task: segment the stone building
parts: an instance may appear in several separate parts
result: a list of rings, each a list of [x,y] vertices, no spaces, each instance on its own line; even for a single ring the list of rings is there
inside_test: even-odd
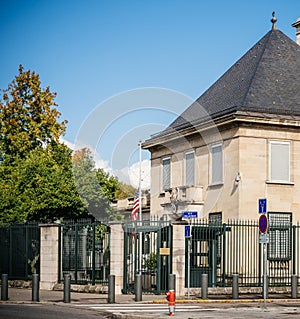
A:
[[[182,211],[197,211],[200,218],[223,220],[232,219],[256,219],[258,211],[258,199],[267,198],[267,211],[274,220],[278,217],[295,222],[300,221],[300,46],[299,19],[293,25],[297,30],[297,44],[276,27],[276,19],[273,15],[271,29],[222,76],[190,106],[166,129],[143,143],[143,148],[151,151],[151,215],[165,215],[172,219],[180,219]]]

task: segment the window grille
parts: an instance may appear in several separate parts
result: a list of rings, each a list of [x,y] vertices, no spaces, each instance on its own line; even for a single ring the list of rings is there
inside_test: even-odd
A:
[[[269,236],[268,253],[268,260],[280,260],[284,261],[287,260],[291,260],[291,241],[292,217],[292,213],[268,213],[269,226],[268,229]]]

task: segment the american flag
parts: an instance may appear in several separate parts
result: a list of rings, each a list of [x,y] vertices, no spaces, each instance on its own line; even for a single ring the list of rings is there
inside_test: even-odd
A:
[[[138,189],[136,194],[133,207],[130,218],[132,222],[133,221],[135,221],[139,218],[138,217],[140,206],[139,193],[139,189]]]

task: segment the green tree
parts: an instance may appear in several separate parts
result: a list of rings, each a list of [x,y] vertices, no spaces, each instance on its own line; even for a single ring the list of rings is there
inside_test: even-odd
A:
[[[52,221],[63,218],[75,218],[79,216],[86,216],[86,209],[77,191],[73,176],[71,157],[71,151],[64,145],[52,142],[45,149],[41,148],[32,149],[24,158],[17,157],[14,161],[6,157],[0,166],[0,193],[1,197],[0,208],[0,222],[20,222],[32,220]]]
[[[24,71],[23,66],[19,65],[19,73],[9,85],[7,89],[1,91],[0,104],[0,155],[2,159],[6,155],[10,155],[24,157],[27,152],[39,146],[45,145],[52,141],[58,142],[61,135],[65,132],[66,126],[66,121],[59,123],[58,120],[61,114],[57,109],[57,105],[54,100],[57,94],[51,92],[49,86],[42,90],[39,75],[29,70]]]
[[[123,199],[128,197],[132,197],[135,196],[137,189],[132,186],[125,183],[119,181],[118,187],[115,193],[115,199]]]
[[[102,192],[103,192],[110,201],[113,201],[119,199],[123,199],[125,198],[134,196],[136,192],[136,189],[130,185],[124,183],[120,181],[119,180],[116,176],[111,175],[103,170],[104,169],[99,168],[97,171],[97,178],[101,187]]]
[[[110,203],[108,196],[103,192],[101,186],[97,177],[97,171],[95,167],[95,163],[90,150],[86,148],[81,149],[75,152],[72,157],[73,165],[73,172],[78,193],[83,201],[87,211],[97,219],[101,219],[106,218],[111,216],[113,212]]]

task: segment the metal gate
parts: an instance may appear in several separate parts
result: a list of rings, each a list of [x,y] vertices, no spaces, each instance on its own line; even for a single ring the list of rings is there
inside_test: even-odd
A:
[[[99,222],[92,222],[88,220],[81,220],[76,222],[72,221],[67,221],[60,225],[59,248],[59,264],[60,264],[58,280],[60,282],[63,278],[64,273],[70,274],[72,283],[81,284],[86,284],[90,283],[93,285],[97,283],[107,284],[110,264],[110,230],[108,226]]]
[[[186,265],[188,265],[187,258],[190,258],[190,287],[201,287],[201,282],[202,274],[208,274],[208,282],[210,287],[215,287],[220,277],[221,257],[221,253],[223,234],[222,227],[214,226],[204,225],[202,226],[193,226],[191,230],[191,237],[186,239]],[[188,275],[188,269],[186,266],[186,272],[185,276],[186,280],[186,288],[188,285],[187,281]],[[190,245],[190,252],[188,251]],[[191,241],[189,246],[189,241]]]
[[[171,244],[172,240],[172,229],[169,221],[155,219],[139,221],[133,223],[129,221],[123,224],[124,232],[124,266],[123,293],[133,293],[135,290],[135,278],[136,274],[142,274],[142,288],[143,292],[148,292],[157,294],[164,293],[168,290],[168,276],[172,271],[171,267],[172,253],[172,249]]]

